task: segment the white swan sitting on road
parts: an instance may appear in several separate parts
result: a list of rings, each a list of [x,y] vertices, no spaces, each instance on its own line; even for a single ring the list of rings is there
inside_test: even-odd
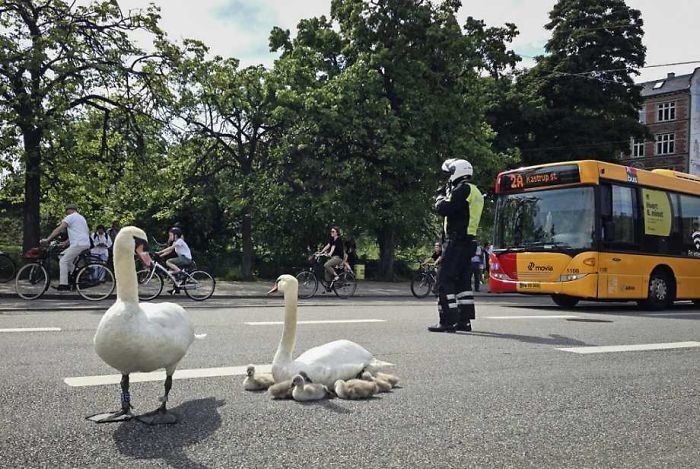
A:
[[[282,275],[277,280],[275,286],[269,293],[278,290],[283,291],[285,309],[284,324],[282,337],[272,363],[272,373],[276,383],[291,379],[301,371],[305,372],[313,383],[318,383],[332,388],[337,380],[345,380],[354,378],[364,371],[375,372],[382,367],[391,366],[391,364],[377,359],[365,348],[349,340],[338,340],[309,349],[296,358],[292,359],[295,346],[297,319],[297,306],[298,284],[297,279],[290,275]]]
[[[128,226],[121,229],[114,241],[114,262],[117,291],[117,301],[109,308],[100,321],[94,339],[95,350],[102,360],[122,374],[122,410],[112,414],[99,414],[88,418],[98,422],[110,422],[127,420],[132,417],[130,411],[129,374],[136,372],[149,372],[161,369],[166,370],[165,393],[161,399],[162,405],[154,411],[137,417],[140,421],[151,424],[176,423],[177,417],[166,410],[167,397],[172,385],[172,377],[176,367],[195,338],[194,330],[182,306],[172,303],[138,303],[138,286],[133,252],[142,255],[147,243],[147,233],[136,227]]]

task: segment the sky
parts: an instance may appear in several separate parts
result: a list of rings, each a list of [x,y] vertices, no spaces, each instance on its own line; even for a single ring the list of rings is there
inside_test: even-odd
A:
[[[257,64],[272,65],[277,55],[268,51],[268,37],[273,25],[288,29],[294,34],[298,20],[329,14],[331,0],[151,0],[118,0],[122,9],[144,8],[148,3],[154,3],[161,8],[162,21],[161,26],[172,40],[187,38],[200,39],[209,46],[213,54],[240,59],[244,66]],[[642,12],[645,33],[643,41],[647,49],[647,66],[693,61],[696,63],[644,68],[635,80],[641,82],[665,78],[667,73],[688,74],[700,65],[700,48],[694,46],[700,13],[696,0],[627,0],[627,5]],[[543,28],[556,0],[463,0],[459,18],[462,25],[468,16],[484,20],[488,26],[498,26],[508,22],[515,23],[521,33],[513,43],[514,50],[523,57],[523,66],[533,65],[531,57],[544,53],[543,47],[551,34]]]

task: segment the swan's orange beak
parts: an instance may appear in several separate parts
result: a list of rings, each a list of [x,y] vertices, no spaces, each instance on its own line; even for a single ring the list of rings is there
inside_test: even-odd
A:
[[[267,295],[269,295],[273,293],[278,291],[278,286],[276,282],[273,287],[267,292]]]

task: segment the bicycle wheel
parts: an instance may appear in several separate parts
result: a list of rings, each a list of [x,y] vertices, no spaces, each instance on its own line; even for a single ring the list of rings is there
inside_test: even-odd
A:
[[[411,286],[411,291],[413,295],[417,298],[423,298],[427,296],[431,292],[433,284],[433,280],[431,276],[424,272],[420,272],[412,279]]]
[[[14,277],[16,270],[16,266],[14,262],[8,255],[3,253],[4,254],[0,254],[0,283],[5,283],[9,281]]]
[[[341,298],[347,298],[354,295],[357,285],[355,278],[353,274],[348,272],[341,272],[338,276],[338,280],[333,282],[333,290],[336,295]]]
[[[299,288],[298,289],[298,298],[303,299],[307,299],[312,297],[316,294],[318,287],[318,280],[314,273],[307,270],[299,273],[296,277],[298,281]]]
[[[138,292],[139,299],[143,301],[149,301],[157,297],[161,294],[164,284],[163,278],[155,272],[152,273],[151,269],[144,269],[137,272]]]
[[[49,278],[47,270],[41,264],[35,263],[31,263],[25,265],[19,270],[15,279],[16,293],[22,298],[28,300],[32,300],[40,297],[48,289],[49,283]]]
[[[181,287],[189,298],[196,301],[202,301],[208,299],[213,295],[215,288],[215,279],[208,273],[204,271],[198,270],[190,273],[188,275],[182,282]]]
[[[102,300],[107,298],[113,293],[115,286],[115,280],[113,272],[103,263],[91,262],[79,270],[75,278],[76,288],[80,296],[87,300],[94,301]]]

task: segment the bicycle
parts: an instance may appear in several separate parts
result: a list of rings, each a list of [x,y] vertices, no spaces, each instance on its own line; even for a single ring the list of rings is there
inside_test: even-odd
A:
[[[435,294],[437,287],[437,269],[433,264],[427,263],[422,263],[419,271],[412,279],[410,288],[413,295],[417,298],[423,298],[427,296],[431,293]]]
[[[10,281],[14,276],[16,272],[16,264],[9,255],[1,251],[0,252],[0,283],[6,283]]]
[[[208,273],[202,270],[197,270],[193,261],[192,266],[182,269],[176,274],[172,273],[168,268],[164,266],[161,257],[154,254],[152,257],[152,267],[142,269],[137,272],[138,288],[139,298],[143,301],[149,301],[158,297],[161,293],[166,279],[170,281],[173,286],[170,292],[172,294],[179,293],[182,289],[190,299],[197,301],[203,301],[209,298],[213,295],[216,283],[214,278]]]
[[[336,274],[336,279],[326,282],[322,263],[319,261],[320,257],[319,253],[315,253],[309,258],[310,266],[300,272],[296,275],[299,285],[299,290],[298,297],[302,299],[307,299],[313,297],[316,293],[320,284],[324,287],[326,291],[333,291],[340,298],[344,299],[354,295],[357,288],[357,284],[354,273],[342,265],[334,267]]]
[[[96,301],[105,299],[113,293],[115,286],[115,277],[113,271],[102,261],[91,255],[89,249],[85,249],[74,261],[74,268],[68,278],[71,291],[76,290],[81,297],[87,300]],[[47,291],[50,285],[50,271],[52,259],[58,259],[61,249],[58,242],[54,241],[45,247],[41,246],[30,249],[22,257],[28,261],[17,273],[15,280],[16,293],[23,299],[32,300],[39,298]]]

